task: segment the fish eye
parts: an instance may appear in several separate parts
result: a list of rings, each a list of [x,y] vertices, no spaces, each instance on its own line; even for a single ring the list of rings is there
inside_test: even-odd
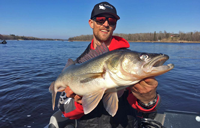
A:
[[[149,59],[148,58],[149,56],[147,54],[143,53],[140,55],[140,59],[143,60]]]

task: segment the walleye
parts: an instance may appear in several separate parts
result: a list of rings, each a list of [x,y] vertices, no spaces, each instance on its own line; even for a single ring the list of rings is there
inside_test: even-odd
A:
[[[174,68],[174,64],[163,65],[169,58],[169,56],[164,54],[148,53],[142,53],[133,51],[126,49],[116,50],[105,53],[96,57],[89,57],[95,52],[99,51],[97,47],[97,50],[91,50],[92,52],[88,54],[87,58],[84,63],[78,64],[73,61],[74,60],[69,59],[68,62],[69,66],[64,70],[61,73],[56,80],[53,86],[49,88],[52,93],[52,106],[54,110],[55,104],[56,93],[59,91],[63,91],[68,85],[74,93],[78,95],[82,96],[82,103],[84,114],[88,114],[97,106],[101,99],[103,100],[103,103],[106,110],[111,116],[115,115],[118,109],[118,97],[123,94],[124,89],[131,85],[135,84],[144,78],[157,76],[167,72]]]

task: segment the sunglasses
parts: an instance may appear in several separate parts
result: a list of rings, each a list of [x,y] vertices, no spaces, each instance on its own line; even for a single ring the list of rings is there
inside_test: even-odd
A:
[[[95,20],[97,23],[104,24],[105,21],[107,20],[110,26],[111,25],[116,25],[117,19],[110,17],[94,17],[93,20]]]

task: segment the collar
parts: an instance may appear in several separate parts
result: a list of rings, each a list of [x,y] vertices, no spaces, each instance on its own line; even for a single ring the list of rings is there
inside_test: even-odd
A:
[[[109,47],[109,51],[115,50],[123,48],[129,48],[130,47],[130,43],[129,45],[128,40],[127,42],[124,38],[116,36],[113,36]],[[94,39],[92,39],[90,47],[90,49],[94,50],[94,46],[93,48],[94,44]]]

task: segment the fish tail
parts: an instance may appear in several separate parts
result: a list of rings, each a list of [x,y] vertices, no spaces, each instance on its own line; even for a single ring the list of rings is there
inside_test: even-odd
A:
[[[54,111],[55,105],[56,93],[54,90],[52,93],[52,108]]]
[[[52,108],[54,111],[55,103],[55,102],[57,91],[55,91],[54,85],[55,87],[55,82],[52,82],[49,88],[49,92],[53,93],[52,94]]]

